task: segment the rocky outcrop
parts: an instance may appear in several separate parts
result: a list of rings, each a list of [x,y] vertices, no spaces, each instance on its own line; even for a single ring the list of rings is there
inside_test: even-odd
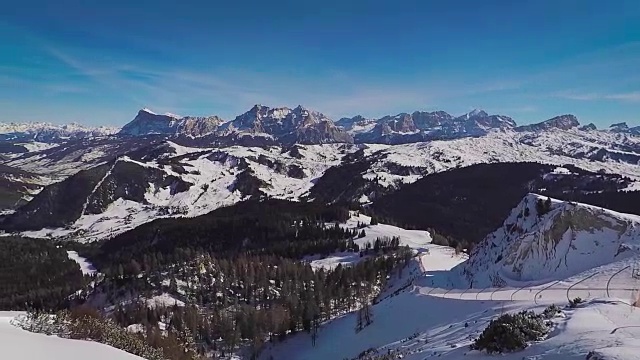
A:
[[[528,194],[504,222],[503,226],[488,236],[475,247],[468,262],[457,267],[475,287],[502,286],[522,282],[547,282],[554,279],[563,279],[593,268],[626,258],[638,249],[639,224],[634,216],[617,213],[603,208],[577,203],[559,201],[533,194]]]
[[[148,109],[141,109],[134,119],[123,127],[118,134],[123,135],[135,136],[152,135],[185,136],[198,137],[213,133],[223,121],[223,120],[216,116],[204,117],[181,117],[171,114],[156,114]]]
[[[241,115],[232,121],[222,126],[219,133],[220,136],[227,136],[231,135],[240,136],[244,135],[259,136],[276,139],[279,143],[290,144],[296,143],[309,144],[336,143],[353,143],[353,137],[339,127],[330,119],[318,112],[309,110],[301,106],[291,109],[285,107],[281,108],[272,108],[256,104],[252,109]]]
[[[556,128],[556,129],[567,130],[573,128],[578,127],[580,124],[577,118],[573,115],[568,114],[554,117],[545,121],[539,123],[516,127],[516,131],[543,131]]]

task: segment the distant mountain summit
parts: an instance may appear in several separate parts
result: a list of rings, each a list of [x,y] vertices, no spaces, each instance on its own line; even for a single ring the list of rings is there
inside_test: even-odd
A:
[[[169,113],[159,114],[147,108],[140,109],[132,120],[120,129],[104,127],[91,128],[76,124],[58,125],[43,123],[17,124],[0,124],[0,141],[9,143],[39,141],[51,143],[111,135],[130,138],[151,136],[155,135],[173,139],[186,146],[264,146],[301,144],[356,143],[360,144],[373,143],[394,145],[439,140],[449,140],[470,137],[481,137],[493,132],[530,132],[539,134],[553,129],[587,131],[599,131],[594,124],[581,126],[575,115],[565,114],[537,123],[519,126],[514,119],[506,115],[490,114],[484,110],[476,109],[459,116],[454,116],[444,111],[418,111],[388,115],[378,118],[368,118],[361,115],[345,117],[335,121],[322,113],[299,105],[293,108],[285,107],[273,107],[257,104],[231,121],[226,121],[217,116],[182,116]],[[640,127],[630,127],[624,122],[611,125],[607,132],[635,135],[640,135]]]
[[[624,133],[636,135],[640,135],[640,126],[633,127],[629,127],[627,123],[625,122],[622,122],[618,123],[612,124],[609,128],[610,131],[620,133]]]
[[[539,123],[521,126],[517,127],[516,130],[521,131],[541,131],[548,130],[554,128],[565,130],[580,126],[578,119],[574,115],[568,114],[555,117]]]
[[[178,136],[182,135],[187,136],[198,137],[214,133],[223,120],[216,116],[202,117],[181,117],[177,115],[168,113],[163,115],[157,114],[146,108],[140,110],[134,119],[123,127],[119,133],[121,135],[139,136],[144,135],[163,135]]]
[[[29,123],[0,123],[0,141],[28,142],[32,141],[43,142],[49,142],[72,139],[78,139],[111,135],[118,132],[119,128],[102,126],[98,127],[90,127],[74,123],[60,125],[56,124],[41,122],[31,122]]]
[[[393,116],[388,115],[378,119],[364,119],[361,115],[353,118],[344,118],[338,121],[338,125],[354,136],[356,143],[376,143],[399,144],[433,140],[450,139],[471,136],[481,136],[493,129],[513,129],[516,125],[515,121],[508,116],[500,115],[490,115],[485,111],[476,109],[459,117],[455,117],[443,111],[428,112],[418,111],[411,113],[401,113]]]
[[[339,127],[330,119],[320,112],[310,110],[300,105],[292,109],[286,107],[272,108],[261,105],[255,105],[248,111],[238,116],[232,121],[221,126],[219,135],[251,135],[274,139],[284,143],[320,144],[325,143],[353,143],[353,137]]]

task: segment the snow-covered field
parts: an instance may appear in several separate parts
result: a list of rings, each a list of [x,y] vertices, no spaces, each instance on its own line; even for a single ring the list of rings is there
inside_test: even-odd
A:
[[[408,230],[391,225],[383,224],[369,225],[371,222],[371,217],[352,211],[351,216],[347,222],[339,225],[344,228],[351,229],[358,229],[358,232],[364,230],[366,236],[354,239],[354,241],[362,250],[368,242],[373,246],[377,238],[385,238],[400,237],[400,246],[408,246],[419,254],[437,249],[434,251],[446,251],[453,252],[453,249],[437,246],[431,244],[432,239],[429,232],[421,230]],[[348,252],[340,252],[324,257],[317,256],[305,258],[314,269],[321,268],[329,269],[334,268],[339,264],[346,265],[352,265],[362,260],[358,253]],[[358,224],[366,224],[366,227],[358,228]]]
[[[44,334],[32,333],[21,329],[10,324],[11,319],[20,314],[16,312],[0,312],[0,358],[8,360],[125,360],[143,359],[139,357],[103,344],[87,341],[65,339],[54,336],[48,336]]]

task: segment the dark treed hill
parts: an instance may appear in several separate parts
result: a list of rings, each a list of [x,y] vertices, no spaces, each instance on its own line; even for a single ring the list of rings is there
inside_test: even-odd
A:
[[[69,258],[66,251],[59,244],[46,240],[15,237],[0,237],[0,310],[24,310],[28,308],[45,309],[45,310],[58,309],[68,306],[68,297],[88,283],[88,279],[83,276],[77,263]]]
[[[322,322],[358,308],[369,309],[368,302],[373,300],[394,272],[399,276],[413,253],[407,248],[399,246],[399,239],[382,239],[369,248],[361,249],[351,240],[359,234],[357,229],[344,229],[330,222],[345,222],[349,216],[347,207],[309,202],[295,202],[271,199],[252,199],[193,218],[168,218],[155,220],[101,243],[86,244],[76,247],[94,263],[103,275],[94,287],[83,293],[86,303],[103,309],[114,305],[113,318],[123,327],[142,323],[147,334],[160,331],[158,323],[163,318],[168,330],[180,332],[188,328],[202,353],[212,350],[217,353],[234,352],[240,345],[247,346],[254,356],[260,352],[265,340],[279,341],[301,330],[316,334]],[[336,251],[360,251],[361,260],[352,266],[338,266],[334,269],[313,270],[309,263],[301,260],[308,255],[332,253]],[[167,305],[148,307],[144,300],[159,294],[167,294],[186,303],[185,307]],[[122,294],[139,301],[122,303]]]
[[[231,206],[218,209],[208,214],[192,218],[169,218],[156,220],[119,235],[103,243],[92,257],[98,267],[112,267],[118,264],[129,264],[131,260],[142,261],[145,255],[152,253],[159,253],[170,262],[181,257],[188,258],[188,253],[198,250],[229,256],[246,253],[272,254],[294,258],[299,258],[307,254],[320,253],[329,253],[344,246],[345,240],[354,234],[335,226],[325,226],[325,222],[344,221],[349,217],[347,208],[336,206],[327,206],[316,203],[305,203],[268,199],[263,201],[257,200],[248,200]]]
[[[499,227],[512,209],[516,206],[527,193],[534,192],[560,199],[584,202],[589,204],[606,207],[617,211],[640,214],[640,192],[618,192],[629,184],[630,180],[619,175],[594,173],[569,165],[565,165],[566,173],[553,173],[557,166],[534,163],[491,163],[473,165],[427,176],[394,192],[377,199],[374,203],[371,210],[377,215],[407,227],[426,229],[430,229],[465,245],[476,243],[489,233]]]
[[[32,181],[39,177],[35,174],[5,165],[0,164],[0,208],[6,209],[9,208],[15,208],[27,202],[24,198],[26,194],[39,190],[41,186]]]

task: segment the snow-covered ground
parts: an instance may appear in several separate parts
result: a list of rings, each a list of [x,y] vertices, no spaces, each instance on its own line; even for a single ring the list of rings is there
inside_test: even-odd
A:
[[[20,314],[16,312],[0,312],[0,358],[10,360],[132,360],[137,359],[141,360],[142,358],[100,343],[77,340],[65,339],[54,336],[48,336],[44,334],[31,333],[9,324],[14,317]]]
[[[310,336],[306,334],[297,335],[268,349],[262,358],[313,360],[353,358],[363,351],[373,348],[379,356],[391,352],[401,354],[403,359],[420,360],[435,356],[450,359],[485,358],[490,359],[494,357],[469,349],[469,345],[481,333],[491,320],[503,313],[525,310],[541,311],[548,305],[554,303],[562,307],[567,304],[566,290],[545,292],[544,298],[535,303],[534,298],[536,293],[524,288],[514,300],[510,300],[517,288],[494,293],[494,289],[472,289],[465,293],[461,290],[456,292],[436,291],[427,285],[433,280],[448,275],[446,270],[460,262],[445,252],[440,253],[432,251],[428,254],[422,254],[415,260],[420,262],[424,273],[415,280],[413,286],[393,297],[387,297],[373,307],[374,323],[357,334],[354,330],[357,319],[353,313],[329,322],[322,327],[315,348],[311,344]],[[612,356],[605,359],[640,359],[640,310],[613,298],[588,297],[589,301],[575,309],[564,309],[564,317],[556,319],[557,325],[546,340],[534,344],[522,352],[500,356],[501,359],[585,359],[587,353],[594,350]]]
[[[429,232],[421,230],[408,230],[395,226],[384,224],[369,225],[371,222],[371,217],[352,211],[351,216],[345,223],[339,225],[344,228],[351,229],[357,229],[359,232],[364,230],[366,236],[357,238],[353,241],[362,249],[369,243],[373,246],[377,238],[388,238],[399,237],[400,241],[400,246],[408,246],[418,254],[427,253],[431,251],[445,251],[452,254],[452,249],[431,244],[432,239]],[[316,256],[305,258],[314,269],[321,268],[329,269],[334,268],[339,264],[346,265],[352,265],[362,260],[359,253],[347,252],[338,252],[325,257]],[[455,257],[465,259],[466,258],[464,254]],[[358,224],[366,224],[365,227],[358,228]]]
[[[53,143],[47,143],[34,141],[34,142],[17,143],[16,145],[18,145],[22,146],[27,149],[28,152],[36,152],[45,150],[53,148],[59,146],[59,144]]]
[[[79,265],[81,270],[84,275],[95,275],[97,271],[93,265],[86,258],[82,257],[75,251],[67,251],[67,252],[69,259],[76,261]]]
[[[36,238],[50,238],[73,237],[76,241],[87,242],[109,238],[125,231],[132,229],[153,219],[159,217],[154,209],[132,201],[124,200],[120,198],[108,206],[106,211],[100,214],[87,214],[83,215],[71,226],[64,228],[46,228],[34,231],[26,231],[22,233],[24,236]]]
[[[177,299],[171,295],[167,293],[163,293],[153,297],[146,300],[148,306],[153,308],[157,306],[185,306],[185,303],[182,301]]]

